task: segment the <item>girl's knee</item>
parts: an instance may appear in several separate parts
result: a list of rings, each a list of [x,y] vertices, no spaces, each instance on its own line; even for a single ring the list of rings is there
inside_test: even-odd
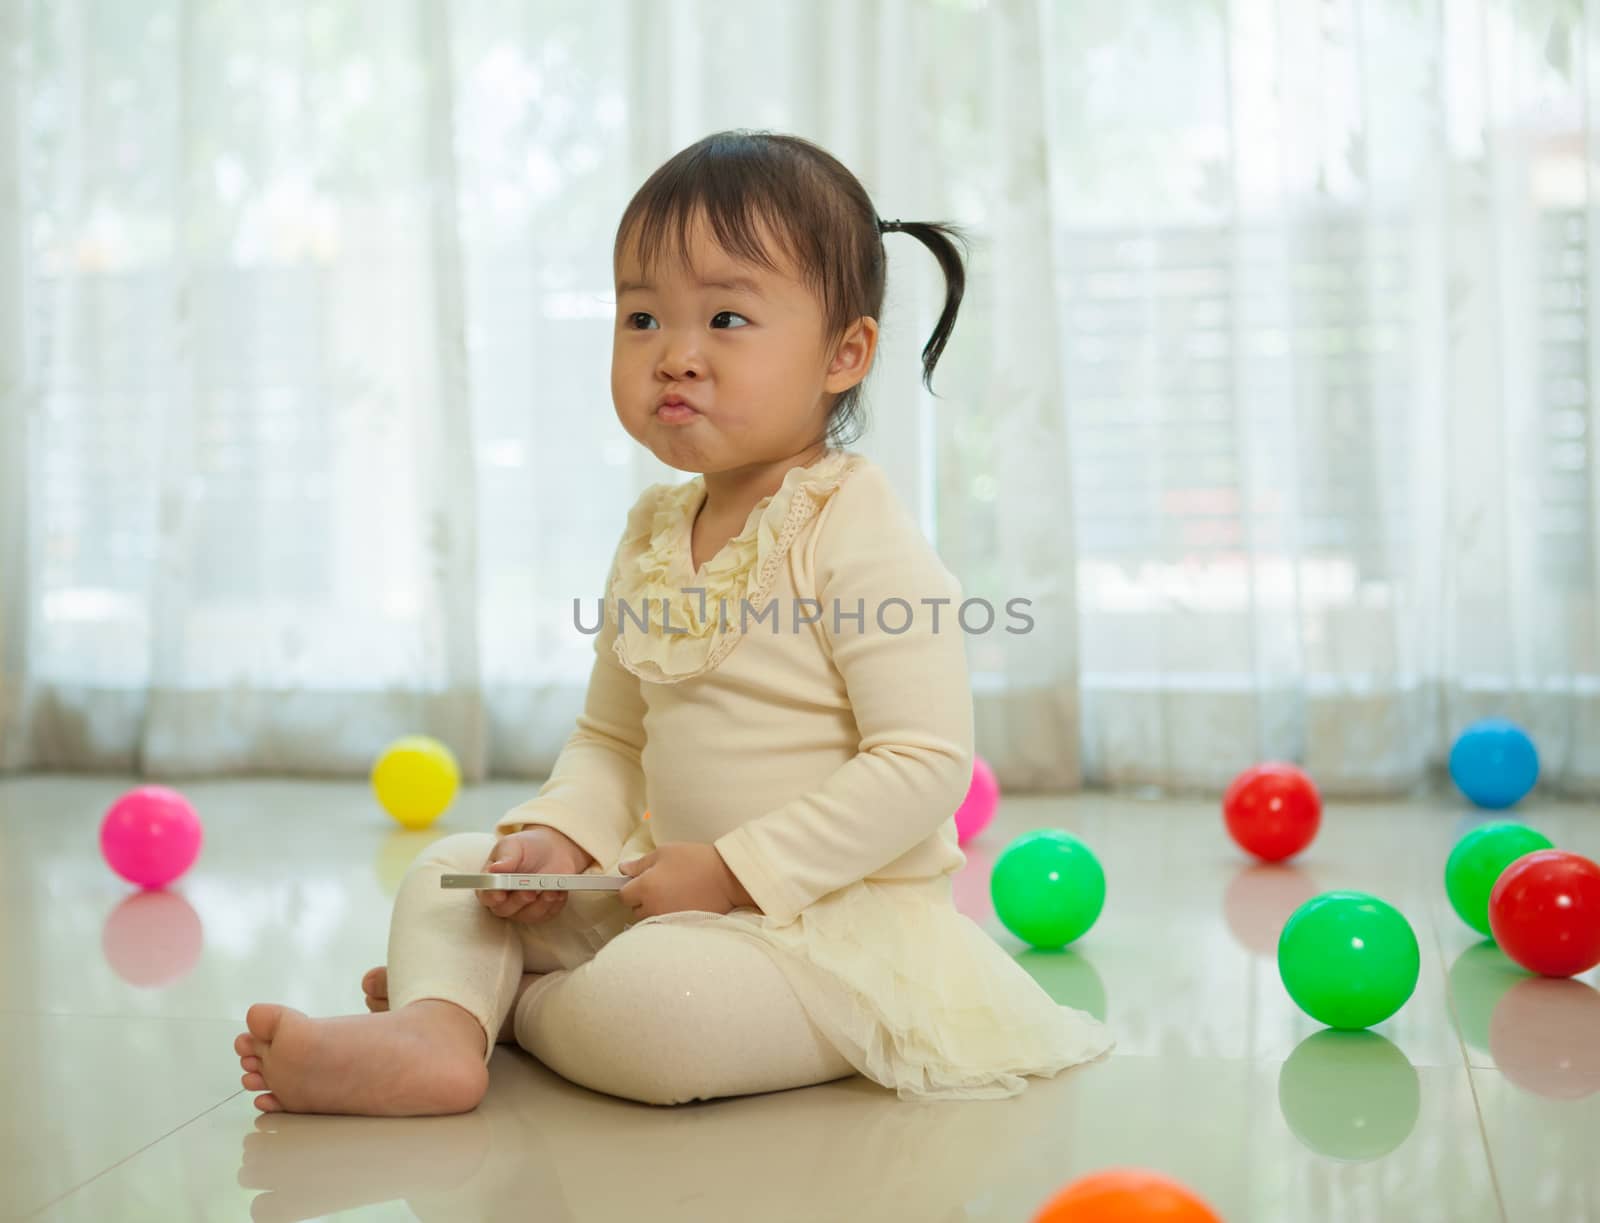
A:
[[[632,926],[600,949],[586,970],[590,986],[596,998],[625,1013],[650,1016],[653,1021],[676,1030],[678,1020],[704,1012],[713,995],[734,984],[727,960],[717,963],[713,950],[728,951],[727,945],[704,937],[705,933],[669,925]]]
[[[561,981],[534,1009],[542,1013],[518,1015],[518,1042],[564,1077],[593,1090],[646,1104],[668,1105],[790,1087],[840,1077],[851,1068],[811,1067],[813,1035],[780,1023],[778,1032],[766,1032],[771,989],[777,989],[786,1008],[798,1005],[781,977],[764,972],[763,952],[735,941],[675,925],[636,926],[607,944],[590,962]],[[790,1066],[797,1057],[806,1065]]]
[[[477,873],[482,870],[497,839],[493,834],[478,832],[463,832],[447,836],[431,844],[422,851],[411,868],[440,867],[451,873]]]

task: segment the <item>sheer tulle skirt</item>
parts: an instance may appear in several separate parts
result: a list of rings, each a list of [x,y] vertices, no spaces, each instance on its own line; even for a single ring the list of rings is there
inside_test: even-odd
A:
[[[1059,1004],[980,927],[953,907],[948,878],[899,882],[861,881],[823,898],[781,927],[752,909],[729,913],[681,912],[643,920],[702,926],[769,947],[811,1017],[840,1053],[868,1078],[896,1091],[901,1099],[995,1099],[1022,1093],[1028,1076],[1046,1077],[1106,1054],[1114,1043],[1106,1026],[1085,1012]]]

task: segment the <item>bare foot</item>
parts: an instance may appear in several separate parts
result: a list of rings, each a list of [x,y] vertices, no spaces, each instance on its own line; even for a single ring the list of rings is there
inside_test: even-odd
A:
[[[375,966],[364,975],[361,982],[367,1008],[370,1012],[380,1013],[389,1011],[387,966]],[[506,1044],[516,1043],[513,1027],[517,1004],[528,987],[543,974],[525,972],[519,985],[511,1007],[497,1036],[497,1043]]]
[[[471,1111],[483,1098],[488,1082],[482,1026],[464,1009],[438,999],[423,999],[396,1012],[315,1020],[290,1007],[256,1003],[247,1012],[248,1032],[239,1034],[234,1046],[245,1072],[240,1081],[248,1090],[267,1091],[253,1101],[261,1111],[386,1116],[446,1115]]]

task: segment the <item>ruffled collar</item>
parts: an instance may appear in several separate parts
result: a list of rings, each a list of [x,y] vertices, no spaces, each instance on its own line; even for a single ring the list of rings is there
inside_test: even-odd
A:
[[[777,491],[755,504],[743,528],[697,571],[693,569],[690,544],[694,520],[706,495],[703,474],[682,483],[652,485],[638,500],[619,548],[608,598],[628,603],[628,617],[624,620],[614,604],[608,611],[619,628],[613,649],[621,665],[640,678],[660,683],[678,682],[713,669],[742,639],[740,608],[747,599],[753,614],[763,608],[782,560],[799,531],[847,477],[865,462],[864,456],[832,448],[812,464],[788,469]],[[648,631],[639,627],[648,615]]]

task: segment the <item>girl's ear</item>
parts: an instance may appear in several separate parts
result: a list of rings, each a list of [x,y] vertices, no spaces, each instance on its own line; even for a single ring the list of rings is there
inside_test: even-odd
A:
[[[870,316],[862,316],[851,323],[835,347],[824,384],[824,390],[831,393],[844,392],[867,377],[874,357],[878,334],[878,322]]]

